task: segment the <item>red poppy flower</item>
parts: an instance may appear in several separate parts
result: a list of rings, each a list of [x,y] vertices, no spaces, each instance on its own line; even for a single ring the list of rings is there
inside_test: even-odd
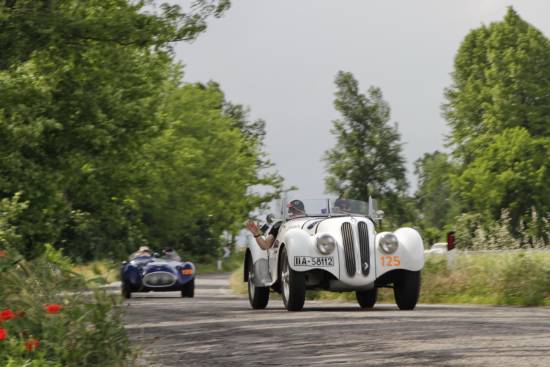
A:
[[[63,306],[59,304],[45,304],[44,307],[45,311],[50,314],[54,314],[57,313],[63,309]]]
[[[2,249],[0,249],[0,257],[4,257],[7,256],[7,251],[6,251]]]
[[[16,318],[16,314],[10,309],[6,309],[0,312],[0,322],[9,320],[14,319]]]
[[[0,340],[4,340],[6,339],[8,334],[7,335],[7,330],[3,328],[0,328]]]
[[[25,342],[25,347],[27,351],[31,352],[38,348],[40,345],[40,341],[36,339],[29,339],[29,340]]]

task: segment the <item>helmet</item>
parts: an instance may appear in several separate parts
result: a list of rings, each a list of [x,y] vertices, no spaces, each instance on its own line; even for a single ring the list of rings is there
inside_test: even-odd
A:
[[[289,214],[294,215],[306,214],[305,213],[305,208],[303,202],[300,200],[292,200],[288,205],[288,210]]]

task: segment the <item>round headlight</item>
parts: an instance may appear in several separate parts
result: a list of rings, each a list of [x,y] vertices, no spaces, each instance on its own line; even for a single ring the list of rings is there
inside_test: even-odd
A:
[[[392,233],[385,233],[379,240],[379,246],[382,252],[389,254],[392,254],[397,250],[398,246],[398,240],[396,236]]]
[[[333,252],[336,246],[336,240],[331,236],[327,234],[324,234],[317,238],[317,242],[316,245],[319,252],[324,255],[327,255]]]

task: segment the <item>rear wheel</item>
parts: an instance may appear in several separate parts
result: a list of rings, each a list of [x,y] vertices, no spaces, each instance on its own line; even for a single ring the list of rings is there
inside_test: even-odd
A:
[[[397,306],[402,310],[410,310],[414,309],[418,301],[420,291],[421,277],[420,271],[408,271],[404,270],[397,278],[394,283],[394,295]]]
[[[121,285],[121,291],[122,297],[126,299],[130,299],[131,297],[131,292],[132,294],[130,287],[127,283],[123,281]]]
[[[372,288],[374,289],[363,291],[356,291],[356,298],[361,308],[373,308],[376,302],[377,298],[377,288]]]
[[[195,286],[194,281],[196,279],[192,279],[192,280],[185,284],[183,286],[181,290],[181,296],[184,297],[193,298],[194,296],[194,290]]]
[[[269,287],[259,287],[255,286],[254,281],[255,277],[254,270],[254,265],[252,259],[250,257],[247,265],[248,277],[248,292],[249,300],[250,304],[253,309],[263,309],[267,306],[269,299]]]
[[[281,249],[281,264],[279,278],[281,282],[282,297],[285,306],[288,311],[299,311],[303,309],[305,298],[305,277],[304,273],[295,271],[290,268],[286,248]]]

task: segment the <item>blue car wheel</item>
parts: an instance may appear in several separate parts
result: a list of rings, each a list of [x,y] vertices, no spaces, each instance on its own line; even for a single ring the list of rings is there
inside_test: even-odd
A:
[[[196,279],[192,279],[192,280],[182,286],[181,292],[181,296],[184,297],[193,298],[194,296],[194,287],[195,289],[194,280]]]
[[[127,283],[123,281],[121,287],[121,291],[123,298],[128,299],[132,298],[131,297],[131,292],[132,294],[130,287]]]

